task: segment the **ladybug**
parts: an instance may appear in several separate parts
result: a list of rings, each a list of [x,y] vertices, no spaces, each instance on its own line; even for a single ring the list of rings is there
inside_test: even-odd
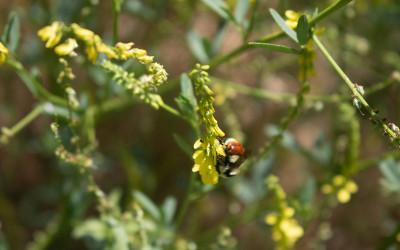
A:
[[[237,175],[239,172],[239,168],[245,159],[245,150],[242,144],[237,140],[233,138],[220,138],[219,140],[223,147],[224,148],[225,156],[217,156],[216,169],[220,176],[225,177],[231,177]]]

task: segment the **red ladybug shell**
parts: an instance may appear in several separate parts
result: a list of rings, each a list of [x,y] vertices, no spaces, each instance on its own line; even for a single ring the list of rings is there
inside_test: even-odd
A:
[[[226,149],[225,150],[228,155],[235,155],[244,156],[245,152],[245,150],[243,146],[240,142],[235,139],[231,138],[228,138],[224,143],[226,147]]]

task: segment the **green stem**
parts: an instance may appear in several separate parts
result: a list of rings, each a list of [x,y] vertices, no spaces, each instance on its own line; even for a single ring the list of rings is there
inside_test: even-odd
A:
[[[353,0],[339,0],[334,3],[330,5],[322,11],[314,18],[310,21],[310,24],[313,25],[319,22],[337,10],[348,4],[348,3],[352,1]],[[213,59],[209,64],[211,67],[215,67],[228,61],[239,55],[252,47],[247,44],[244,44],[239,47],[228,53],[219,57]],[[267,36],[255,41],[256,42],[270,42],[277,39],[282,38],[286,35],[285,34],[283,31],[276,33]]]
[[[32,111],[11,128],[9,130],[13,136],[14,135],[16,134],[20,131],[30,123],[42,113],[44,109],[44,107],[41,103],[40,105],[36,106]]]
[[[174,108],[163,102],[162,105],[159,106],[162,108],[171,114],[172,114],[178,117],[181,117],[180,113],[179,112],[179,111]]]
[[[13,127],[9,128],[2,128],[0,139],[1,142],[6,143],[10,138],[14,136],[41,114],[44,110],[44,106],[43,104],[39,104],[29,113],[16,124]]]
[[[312,25],[317,23],[325,18],[337,10],[343,7],[352,1],[353,0],[339,0],[329,6],[323,10],[314,18],[310,21],[311,26]]]
[[[317,36],[313,35],[313,39],[315,43],[325,57],[338,74],[343,80],[352,93],[353,97],[357,99],[373,121],[384,130],[387,135],[397,143],[397,134],[386,124],[379,118],[377,114],[374,110],[368,103],[363,96],[358,90],[356,86],[345,73],[336,62],[330,54],[325,47],[320,41]]]
[[[118,23],[119,19],[119,14],[120,12],[116,10],[115,9],[116,8],[112,8],[114,9],[113,11],[113,44],[116,44],[119,40],[119,27]]]

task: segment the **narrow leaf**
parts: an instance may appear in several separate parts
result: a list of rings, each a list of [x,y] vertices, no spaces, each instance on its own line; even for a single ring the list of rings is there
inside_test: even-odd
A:
[[[193,54],[196,58],[198,60],[202,63],[207,63],[209,60],[209,56],[203,42],[202,38],[194,31],[190,31],[187,35],[186,38],[188,45]]]
[[[270,13],[277,24],[282,30],[284,32],[293,40],[297,43],[298,43],[296,32],[287,25],[285,21],[280,15],[278,12],[271,8],[270,10],[269,8]]]
[[[308,41],[310,38],[310,27],[306,16],[304,15],[303,15],[299,18],[298,23],[296,29],[297,39],[298,37],[298,43],[301,45],[305,45]]]
[[[250,42],[248,43],[250,47],[259,48],[263,48],[279,52],[287,53],[292,54],[299,54],[299,51],[293,48],[282,45],[268,43],[256,42]]]
[[[177,203],[176,199],[174,197],[168,196],[164,201],[161,208],[163,215],[164,220],[166,224],[171,224],[173,220],[174,215],[176,211]]]
[[[194,92],[192,83],[190,79],[187,74],[181,74],[180,80],[181,94],[183,96],[188,99],[194,108],[197,107],[197,101]]]
[[[237,23],[241,24],[245,19],[249,6],[249,0],[237,0],[237,4],[236,4],[234,16]]]
[[[235,23],[236,23],[236,21],[234,17],[231,12],[230,12],[228,7],[224,1],[220,0],[203,0],[201,1],[215,12],[221,17],[226,20],[229,20]]]
[[[141,206],[145,211],[149,213],[150,216],[157,220],[160,220],[161,218],[161,214],[159,210],[155,204],[143,193],[138,191],[134,191],[133,194],[134,198]]]
[[[16,12],[11,12],[8,18],[8,21],[3,32],[1,39],[5,44],[7,48],[11,50],[13,52],[15,52],[18,46],[20,37],[20,23],[19,18]]]

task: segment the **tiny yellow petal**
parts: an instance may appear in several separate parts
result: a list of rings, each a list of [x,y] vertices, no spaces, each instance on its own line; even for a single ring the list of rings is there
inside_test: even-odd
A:
[[[101,42],[100,42],[97,46],[98,51],[105,54],[108,58],[113,59],[117,58],[117,53],[112,49],[114,48],[112,48]]]
[[[329,184],[324,184],[321,189],[322,193],[324,194],[328,194],[332,193],[333,189],[333,187]]]
[[[268,225],[273,225],[277,223],[278,219],[277,215],[275,213],[272,213],[267,215],[266,214],[265,221]]]
[[[297,20],[299,17],[299,13],[296,12],[292,10],[286,10],[285,13],[285,15],[288,19],[293,20]]]
[[[87,46],[85,52],[86,50],[86,53],[88,58],[92,63],[96,62],[98,54],[98,53],[95,47],[93,46]]]
[[[37,34],[42,41],[46,42],[45,46],[47,47],[45,48],[51,48],[57,45],[61,39],[62,37],[62,30],[63,24],[60,22],[53,22],[51,25],[43,27],[43,28],[39,30]]]
[[[63,43],[59,45],[55,48],[55,53],[61,56],[76,56],[76,54],[74,51],[78,46],[78,45],[75,39],[68,38],[64,43]]]
[[[351,197],[350,193],[346,190],[344,189],[340,189],[337,194],[337,198],[340,203],[345,203],[349,202]]]
[[[0,41],[0,64],[2,64],[7,60],[9,51],[8,50]]]
[[[333,184],[336,186],[342,186],[345,182],[346,180],[344,176],[340,175],[337,175],[333,177]]]
[[[200,165],[196,164],[192,167],[192,172],[198,172],[200,168]]]
[[[295,215],[295,210],[291,207],[286,207],[283,212],[284,216],[287,217],[293,217],[294,213]]]
[[[192,158],[195,159],[196,159],[204,157],[204,151],[202,150],[197,150],[193,153]]]
[[[358,187],[356,183],[352,181],[348,181],[345,185],[345,189],[351,193],[356,193],[358,191]]]
[[[87,42],[89,42],[94,39],[93,38],[95,34],[91,30],[83,28],[79,25],[75,23],[74,22],[71,26],[71,28],[76,37],[81,40]]]
[[[202,140],[201,139],[197,139],[199,140],[195,140],[197,141],[195,142],[193,147],[194,147],[195,150],[200,148],[202,145]]]

